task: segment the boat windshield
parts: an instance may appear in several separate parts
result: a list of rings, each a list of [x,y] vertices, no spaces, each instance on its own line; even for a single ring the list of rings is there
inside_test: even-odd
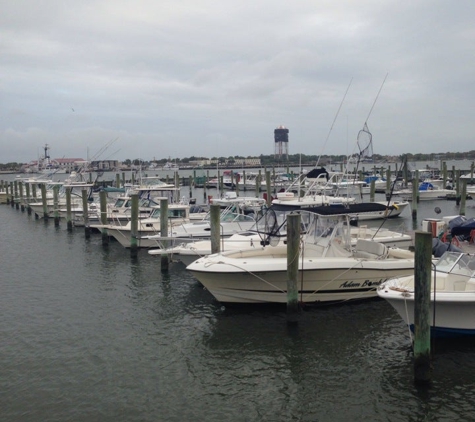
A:
[[[454,252],[446,251],[442,256],[436,264],[435,267],[437,272],[460,274],[470,276],[475,276],[475,256],[463,253],[458,252]]]
[[[338,239],[338,243],[345,247],[349,248],[349,233],[347,219],[343,214],[338,216],[324,217],[320,216],[314,220],[307,230],[307,234],[305,237],[305,242],[316,244],[320,243],[321,239],[325,238],[329,240]]]

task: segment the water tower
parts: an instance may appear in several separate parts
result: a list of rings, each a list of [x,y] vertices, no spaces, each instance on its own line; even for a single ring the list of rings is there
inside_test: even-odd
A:
[[[289,130],[282,125],[274,130],[275,150],[274,158],[281,160],[283,158],[288,159],[288,144],[289,140],[288,138]]]

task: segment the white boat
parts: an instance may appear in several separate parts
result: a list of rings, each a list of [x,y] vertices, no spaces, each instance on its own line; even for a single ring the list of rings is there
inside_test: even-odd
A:
[[[351,249],[349,216],[320,217],[308,229],[301,242],[298,277],[299,302],[311,304],[367,299],[377,297],[376,289],[382,282],[397,275],[407,275],[413,272],[414,264],[413,253],[406,250],[389,248],[382,244],[369,240],[359,239],[355,247]],[[270,246],[232,251],[209,255],[193,262],[186,267],[219,302],[242,304],[287,303],[287,246],[281,244],[275,247]]]
[[[269,212],[275,212],[277,223],[280,227],[278,236],[279,242],[286,242],[285,229],[286,215],[292,211],[275,211],[272,207],[262,215],[251,229],[244,232],[234,234],[230,237],[221,239],[220,248],[221,252],[240,249],[253,248],[260,248],[264,242],[269,225],[266,219]],[[373,240],[383,244],[388,247],[407,249],[413,245],[413,240],[410,234],[393,231],[383,228],[372,228],[365,225],[356,227],[350,227],[350,241],[352,246],[356,246],[357,240],[360,239]],[[172,258],[180,261],[187,266],[199,258],[211,254],[211,240],[190,240],[181,239],[174,239],[176,244],[164,250],[153,249],[148,252],[152,255],[170,254]],[[306,231],[306,229],[318,215],[307,211],[300,211],[301,219],[302,231]]]
[[[108,204],[106,212],[108,224],[121,225],[125,225],[130,222],[132,201],[130,195],[134,193],[138,194],[139,208],[139,219],[149,217],[154,208],[159,207],[161,199],[167,199],[169,204],[180,203],[182,206],[189,203],[183,199],[179,199],[180,189],[171,184],[161,181],[159,177],[140,177],[138,185],[133,186],[129,186],[125,194],[115,198],[114,202]],[[101,225],[100,212],[100,203],[89,204],[89,221],[93,228],[97,225]],[[84,219],[82,205],[74,210],[74,221],[75,225],[82,225]],[[63,206],[60,210],[61,216],[66,217],[66,210]],[[202,214],[201,218],[206,215]]]
[[[355,202],[355,198],[346,196],[335,196],[333,190],[333,182],[337,179],[337,175],[329,176],[325,169],[314,169],[305,175],[301,175],[300,177],[295,179],[293,183],[283,192],[277,193],[271,203],[285,206],[302,208],[338,204],[347,204]]]
[[[431,282],[431,301],[430,305],[431,327],[431,333],[436,336],[475,335],[475,256],[460,252],[445,252],[435,265],[435,269],[432,273]],[[414,326],[414,297],[415,293],[414,274],[406,276],[390,279],[378,288],[378,295],[387,301],[397,312],[406,324],[413,330]]]
[[[138,220],[138,228],[136,242],[137,247],[149,248],[150,247],[159,247],[159,243],[151,236],[159,234],[161,229],[161,222],[162,216],[160,206],[154,206],[149,216]],[[123,246],[127,248],[131,247],[132,231],[131,233],[132,225],[130,219],[129,222],[123,225],[111,224],[107,225],[93,224],[90,226],[101,231],[106,231],[108,235],[114,238]],[[168,225],[172,231],[174,225],[178,225],[190,221],[189,216],[190,206],[185,204],[168,204]]]
[[[425,201],[443,199],[447,199],[447,197],[453,196],[456,190],[444,188],[433,183],[425,181],[419,184],[418,195],[420,201]],[[397,191],[393,192],[393,195],[402,197],[407,201],[412,201],[412,189],[402,189]]]
[[[185,240],[192,241],[198,239],[210,239],[211,235],[211,224],[208,216],[200,221],[196,221],[175,225],[169,229],[168,236],[164,237],[158,234],[156,235],[145,236],[146,242],[153,242],[153,247],[160,248],[164,247],[162,242],[165,240],[169,243],[176,241],[184,242]],[[255,222],[254,214],[247,215],[240,212],[235,212],[234,207],[229,207],[220,212],[220,234],[222,238],[230,237],[234,234],[246,231],[250,229],[254,226]]]
[[[234,206],[239,208],[244,214],[256,213],[264,206],[266,205],[266,200],[262,198],[250,196],[238,196],[236,191],[229,191],[225,192],[223,196],[218,198],[212,197],[209,198],[209,204],[219,205],[223,208],[226,208],[230,206]]]
[[[272,204],[284,207],[290,207],[294,209],[313,209],[312,211],[323,215],[348,213],[351,217],[361,220],[372,220],[398,217],[410,204],[406,201],[364,202],[357,203],[355,197],[347,196],[334,196],[334,188],[341,183],[341,173],[334,173],[331,175],[323,168],[310,171],[303,180],[294,182],[285,192],[277,193],[277,197],[272,200]]]
[[[88,201],[92,199],[92,190],[95,183],[85,181],[82,173],[72,172],[68,178],[63,182],[57,182],[61,185],[58,194],[58,214],[60,208],[66,208],[66,192],[68,188],[71,195],[71,208],[82,208],[82,191],[86,189]],[[42,199],[37,196],[30,201],[28,205],[35,214],[39,216],[44,216],[44,208]],[[46,210],[47,216],[52,216],[55,210],[53,194],[52,193],[52,186],[55,182],[47,186],[47,193]]]

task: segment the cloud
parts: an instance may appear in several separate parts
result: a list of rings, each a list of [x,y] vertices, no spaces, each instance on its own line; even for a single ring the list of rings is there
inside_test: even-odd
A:
[[[0,91],[2,162],[15,161],[25,162],[35,158],[43,143],[49,142],[52,156],[81,157],[88,149],[100,147],[118,137],[116,159],[164,157],[256,155],[273,153],[273,129],[282,123],[290,129],[289,153],[326,154],[346,154],[366,120],[373,135],[375,152],[382,154],[458,151],[472,150],[473,136],[470,113],[474,96],[473,55],[475,4],[467,0],[449,3],[441,0],[408,2],[366,0],[360,1],[229,1],[104,1],[49,1],[45,3],[7,0],[0,5]],[[351,85],[331,132],[331,127],[350,81]],[[372,108],[386,74],[387,79],[375,104]]]

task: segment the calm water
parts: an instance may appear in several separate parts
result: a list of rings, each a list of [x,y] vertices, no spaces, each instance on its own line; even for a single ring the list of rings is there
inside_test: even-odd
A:
[[[58,228],[3,204],[0,208],[0,248],[1,264],[0,299],[0,421],[380,421],[434,421],[471,420],[475,419],[475,344],[470,341],[437,343],[435,347],[433,382],[429,388],[419,389],[414,386],[410,342],[407,330],[391,307],[382,301],[306,310],[296,330],[287,327],[285,309],[225,309],[189,275],[181,264],[172,264],[168,273],[161,274],[158,259],[141,250],[137,260],[131,259],[129,251],[113,242],[104,250],[99,234],[86,240],[82,228],[68,234],[64,223]],[[457,208],[453,202],[438,203],[444,214],[457,214]],[[420,214],[435,216],[433,203],[419,205]],[[391,225],[413,226],[409,212]],[[475,215],[470,203],[466,215]]]

